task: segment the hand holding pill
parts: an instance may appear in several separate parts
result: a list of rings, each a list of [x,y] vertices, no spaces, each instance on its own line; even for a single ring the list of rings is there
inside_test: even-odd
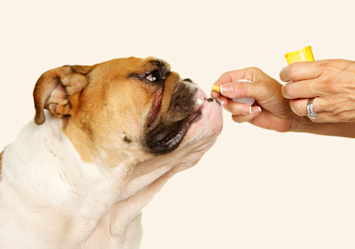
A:
[[[250,119],[254,117],[259,114],[261,110],[260,106],[252,106],[256,100],[253,97],[244,96],[244,93],[235,93],[234,90],[237,90],[233,87],[239,85],[244,89],[243,84],[252,84],[252,80],[241,78],[240,79],[241,75],[238,75],[238,71],[228,72],[222,75],[212,87],[213,91],[211,95],[213,97],[218,97],[222,102],[223,100],[223,105],[227,110],[231,112],[235,115],[240,115],[249,116],[246,118]],[[236,81],[232,83],[233,79]]]
[[[267,75],[261,70],[257,68],[247,68],[245,69],[232,71],[224,73],[214,84],[214,89],[219,90],[215,87],[220,87],[220,94],[216,91],[212,91],[211,96],[223,101],[223,107],[232,114],[232,118],[236,123],[249,122],[260,127],[280,131],[288,131],[292,129],[294,123],[298,117],[291,111],[288,100],[284,98],[281,93],[281,84]],[[254,98],[259,106],[253,106],[243,103],[239,103],[232,100],[236,98],[246,98],[244,97]],[[240,82],[239,79],[245,79],[252,82]]]

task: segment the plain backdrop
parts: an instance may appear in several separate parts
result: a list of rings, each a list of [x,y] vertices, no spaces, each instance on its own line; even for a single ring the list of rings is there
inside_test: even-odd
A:
[[[291,1],[284,0],[204,1],[183,0],[177,1],[57,1],[21,0],[17,1],[1,1],[0,6],[0,138],[0,150],[14,140],[20,128],[34,117],[32,93],[34,85],[41,74],[47,70],[67,64],[89,65],[120,57],[145,57],[151,55],[168,61],[181,76],[193,79],[209,94],[212,85],[223,72],[252,66],[260,68],[279,81],[279,70],[287,65],[284,53],[311,45],[316,60],[338,58],[355,60],[354,10],[355,4],[354,0],[320,1],[307,0]],[[298,248],[355,248],[355,151],[355,140],[305,134],[288,133],[283,134],[254,127],[249,124],[235,124],[228,113],[224,111],[224,128],[216,144],[195,167],[173,177],[143,212],[144,235],[142,249],[214,248],[271,249]]]

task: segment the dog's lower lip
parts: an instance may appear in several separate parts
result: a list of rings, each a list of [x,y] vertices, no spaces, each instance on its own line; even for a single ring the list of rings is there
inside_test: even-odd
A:
[[[205,101],[207,101],[207,96],[203,91],[197,91],[197,99],[196,104],[191,113],[185,119],[181,120],[177,127],[173,130],[163,136],[159,136],[159,131],[164,128],[158,128],[156,131],[157,124],[153,126],[149,127],[147,134],[146,145],[149,149],[153,153],[158,155],[167,153],[175,150],[183,139],[188,130],[192,124],[200,120],[202,116],[202,110],[204,106]],[[180,81],[175,88],[173,94],[178,92]],[[207,102],[214,101],[212,99]]]
[[[201,119],[202,113],[203,105],[198,105],[200,106],[196,106],[189,116],[183,120],[183,121],[178,128],[169,135],[159,141],[154,141],[148,144],[149,148],[154,148],[155,153],[158,154],[166,153],[166,151],[171,151],[177,148],[187,132],[191,125]]]

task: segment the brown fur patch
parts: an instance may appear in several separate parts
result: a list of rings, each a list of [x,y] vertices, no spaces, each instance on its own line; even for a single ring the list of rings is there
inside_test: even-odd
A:
[[[58,118],[63,117],[65,121],[62,129],[73,144],[83,161],[93,163],[103,164],[108,167],[114,167],[131,157],[132,151],[146,153],[143,147],[142,140],[146,131],[147,118],[152,108],[156,94],[160,91],[164,91],[157,122],[163,119],[169,108],[169,104],[175,88],[180,78],[178,74],[170,71],[170,65],[163,61],[150,57],[143,59],[131,57],[113,60],[97,64],[93,66],[66,66],[51,70],[43,74],[37,83],[34,93],[36,110],[36,123],[41,124],[45,120],[43,109],[50,105],[53,98],[54,108],[51,112]],[[52,93],[59,83],[65,87],[66,95],[66,102],[62,105],[71,110],[59,111],[58,107],[61,101],[62,94],[57,92]],[[158,73],[159,81],[151,82],[145,78],[154,71]],[[61,112],[58,115],[54,109]]]
[[[142,59],[136,58],[124,58],[113,60],[96,65],[94,69],[86,76],[89,83],[80,94],[74,94],[69,97],[71,106],[70,117],[64,131],[72,142],[84,161],[93,163],[99,160],[109,167],[114,167],[121,163],[130,157],[125,151],[125,147],[129,151],[143,151],[141,141],[147,117],[153,103],[155,94],[163,86],[143,80],[148,73],[154,70],[160,70],[162,75],[169,74],[170,66],[166,63],[161,62],[157,63],[153,58]],[[165,88],[165,101],[168,101],[167,96],[171,95],[179,77],[175,75],[175,82]],[[163,112],[168,108],[163,105]],[[128,132],[123,136],[122,131]],[[120,141],[115,140],[121,137]]]

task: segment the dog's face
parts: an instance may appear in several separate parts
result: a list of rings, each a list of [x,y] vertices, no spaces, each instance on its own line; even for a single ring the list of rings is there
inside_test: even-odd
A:
[[[222,108],[217,99],[207,99],[205,93],[194,83],[190,79],[182,80],[178,74],[170,71],[170,66],[164,61],[149,57],[145,59],[133,58],[118,59],[91,66],[66,66],[48,71],[41,76],[36,85],[34,93],[36,112],[35,123],[42,124],[45,120],[43,109],[49,109],[54,116],[63,119],[63,130],[81,156],[84,161],[102,164],[108,167],[114,167],[123,161],[134,158],[135,162],[172,152],[180,147],[185,147],[203,140],[213,140],[220,133],[222,126]]]

